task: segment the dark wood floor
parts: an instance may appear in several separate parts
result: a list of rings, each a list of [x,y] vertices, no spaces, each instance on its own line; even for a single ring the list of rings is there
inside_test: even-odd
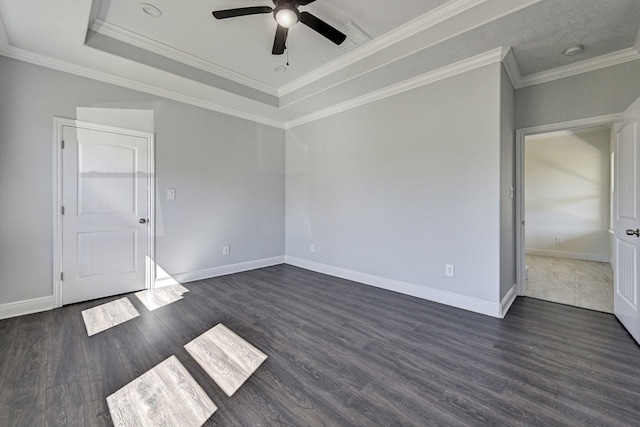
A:
[[[612,315],[526,298],[518,298],[505,319],[500,320],[283,265],[188,284],[184,300],[149,313],[132,294],[130,298],[142,316],[92,337],[87,337],[80,311],[115,298],[72,305],[49,312],[0,321],[0,426],[111,426],[105,397],[170,356],[175,354],[219,408],[205,425],[218,426],[325,426],[532,425],[605,426],[640,425],[640,349]],[[221,322],[267,354],[269,358],[232,398],[227,397],[183,349],[184,344]]]

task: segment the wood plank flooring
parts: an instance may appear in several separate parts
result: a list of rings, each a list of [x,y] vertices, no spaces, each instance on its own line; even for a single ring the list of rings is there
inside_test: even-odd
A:
[[[141,316],[88,338],[80,311],[123,296],[67,306],[53,311],[0,321],[0,426],[111,426],[106,397],[174,354],[219,409],[204,423],[208,426],[336,426],[521,425],[614,426],[637,425],[640,417],[640,348],[612,315],[528,298],[518,298],[505,319],[496,319],[284,265],[185,284],[189,291],[181,300],[150,312],[131,294],[129,298]],[[233,396],[228,398],[183,346],[220,322],[269,356]]]

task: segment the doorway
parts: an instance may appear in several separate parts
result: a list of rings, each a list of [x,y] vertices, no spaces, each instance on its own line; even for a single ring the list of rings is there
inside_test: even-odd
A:
[[[613,241],[611,215],[612,194],[612,166],[611,128],[619,116],[615,115],[567,123],[518,130],[516,146],[519,230],[517,234],[518,288],[520,295],[604,312],[613,313],[614,292],[611,247]]]
[[[54,118],[56,152],[54,214],[55,221],[54,240],[54,298],[56,306],[149,288],[154,280],[154,171],[154,137],[150,133],[66,119]]]
[[[611,126],[599,126],[526,136],[524,169],[525,181],[525,261],[527,287],[526,296],[605,312],[613,313],[613,271],[610,265],[611,228],[610,213],[612,204],[611,195]]]

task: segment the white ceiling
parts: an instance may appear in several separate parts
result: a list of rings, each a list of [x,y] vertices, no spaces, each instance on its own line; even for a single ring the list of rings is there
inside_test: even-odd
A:
[[[347,52],[300,23],[290,30],[288,46],[289,57],[270,55],[276,26],[271,13],[220,20],[213,18],[210,11],[228,8],[273,5],[272,0],[192,0],[188,2],[167,0],[0,0],[0,54],[271,124],[287,125],[339,105],[345,105],[427,75],[442,74],[456,64],[480,63],[498,50],[498,61],[511,49],[510,58],[504,59],[516,86],[638,58],[638,34],[640,27],[640,0],[322,0],[300,7],[339,29],[352,21],[373,39]],[[154,4],[164,13],[160,18],[151,17],[142,12],[141,2]],[[581,43],[585,48],[582,54],[572,57],[561,55],[564,48]],[[275,67],[285,65],[285,73],[276,72]]]

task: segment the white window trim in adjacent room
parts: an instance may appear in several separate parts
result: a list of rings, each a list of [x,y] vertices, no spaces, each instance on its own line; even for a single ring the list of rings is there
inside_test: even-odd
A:
[[[156,271],[155,262],[155,138],[153,133],[134,130],[64,118],[54,117],[53,122],[53,241],[53,273],[52,277],[53,289],[53,308],[62,307],[63,280],[61,280],[62,266],[62,215],[61,211],[62,201],[62,149],[61,145],[63,126],[73,126],[98,131],[115,132],[147,139],[148,155],[148,169],[151,177],[148,181],[148,188],[149,220],[152,225],[149,229],[147,244],[147,258],[145,264],[145,288],[150,289],[154,287]]]

